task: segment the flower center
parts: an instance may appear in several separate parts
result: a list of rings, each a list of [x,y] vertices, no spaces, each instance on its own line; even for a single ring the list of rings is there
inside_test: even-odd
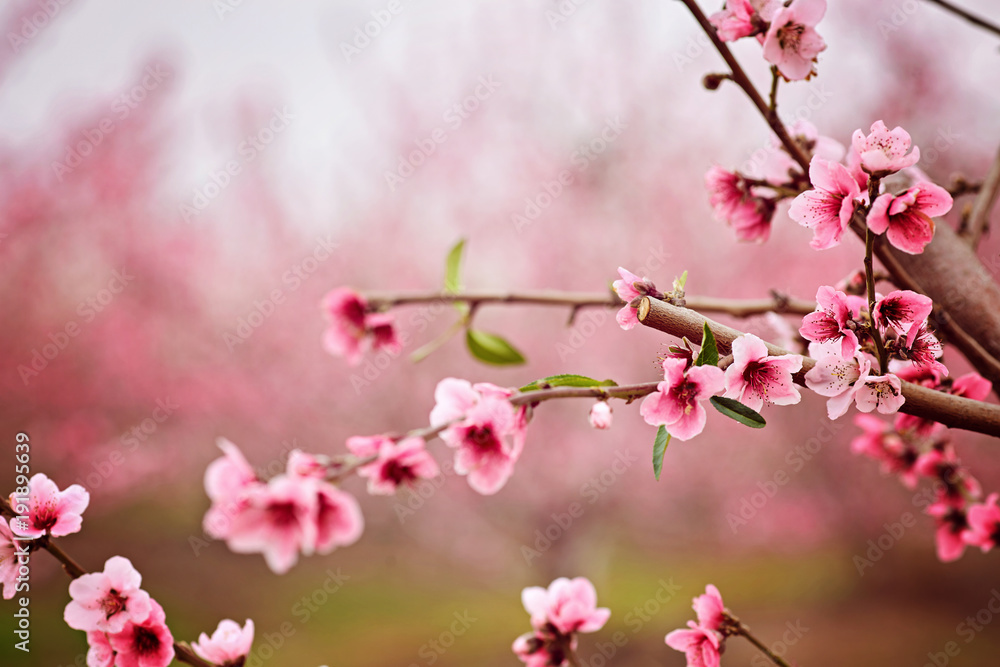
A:
[[[499,443],[493,431],[492,426],[488,425],[480,426],[476,425],[469,428],[466,435],[466,440],[472,444],[477,449],[484,451],[496,449],[499,447]]]
[[[291,502],[278,502],[269,505],[267,509],[268,518],[272,524],[283,527],[291,525],[297,522],[297,508],[295,504]]]
[[[766,362],[756,361],[750,361],[744,370],[742,376],[752,392],[761,397],[766,399],[770,387],[775,384],[778,384],[776,376],[776,369],[770,364]]]
[[[118,591],[112,588],[101,602],[101,609],[105,614],[107,620],[124,610],[126,606],[127,598],[120,595]]]
[[[777,36],[779,44],[783,50],[787,50],[798,51],[799,45],[803,34],[805,30],[805,26],[801,24],[790,23],[781,27],[777,32]]]
[[[159,651],[161,644],[159,636],[149,629],[140,626],[135,628],[133,644],[136,652],[141,656],[155,654]]]
[[[383,467],[383,475],[397,485],[404,483],[414,482],[417,478],[411,467],[401,464],[396,460],[391,460]]]

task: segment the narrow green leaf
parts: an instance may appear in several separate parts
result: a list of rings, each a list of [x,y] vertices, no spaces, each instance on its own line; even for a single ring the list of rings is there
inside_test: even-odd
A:
[[[461,277],[461,265],[463,252],[465,243],[465,239],[461,239],[452,247],[447,256],[446,261],[444,285],[445,293],[456,294],[462,290]]]
[[[551,387],[567,386],[570,387],[588,387],[611,386],[617,386],[617,383],[612,380],[598,380],[581,375],[567,374],[561,374],[559,375],[551,376],[534,381],[520,388],[519,391],[524,392],[537,390],[546,386]]]
[[[688,276],[688,272],[686,269],[679,278],[675,278],[673,286],[674,286],[674,290],[683,291],[685,287]]]
[[[466,341],[468,349],[473,356],[483,362],[496,365],[515,365],[525,363],[525,359],[521,353],[503,338],[497,335],[478,330],[468,329],[466,333]]]
[[[666,448],[670,441],[671,436],[663,425],[660,425],[658,429],[654,443],[653,456],[653,467],[656,480],[659,481]]]
[[[715,408],[721,413],[734,420],[752,428],[763,428],[766,424],[764,418],[757,412],[737,401],[733,399],[719,396],[714,396],[709,400]]]
[[[699,366],[704,365],[717,366],[719,362],[719,357],[716,340],[712,331],[706,322],[704,326],[702,345],[701,350],[693,365]]]

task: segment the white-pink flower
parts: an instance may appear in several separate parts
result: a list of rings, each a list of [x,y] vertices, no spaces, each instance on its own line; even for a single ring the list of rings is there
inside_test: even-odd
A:
[[[735,399],[756,411],[760,411],[765,402],[780,405],[796,404],[801,400],[801,396],[793,381],[792,375],[800,370],[802,365],[802,356],[791,354],[770,356],[766,344],[760,339],[752,334],[744,334],[734,340],[732,346],[733,362],[725,371],[726,397]]]
[[[140,622],[129,622],[122,631],[108,635],[109,646],[117,653],[115,661],[116,667],[167,667],[172,661],[175,655],[172,635],[165,621],[165,614],[162,608],[155,600],[150,600],[151,608],[147,618]]]
[[[900,250],[912,254],[920,254],[933,237],[935,226],[932,216],[941,216],[948,212],[953,204],[953,199],[947,191],[933,183],[921,182],[898,196],[888,193],[878,196],[872,206],[867,218],[868,227],[874,232],[879,234],[884,233],[891,244]]]
[[[766,27],[766,21],[770,20],[781,5],[781,0],[728,0],[724,9],[710,16],[709,20],[716,29],[720,40],[725,41],[733,41],[737,39],[759,33]]]
[[[789,6],[783,7],[777,11],[764,38],[762,55],[767,62],[777,66],[781,74],[788,80],[798,80],[807,79],[813,72],[813,64],[819,53],[826,48],[826,44],[814,28],[823,17],[826,10],[826,0],[794,0]]]
[[[36,538],[48,534],[56,537],[68,535],[79,531],[82,524],[82,515],[89,503],[89,493],[80,485],[72,484],[63,491],[43,473],[36,473],[28,482],[29,493],[27,497],[10,494],[10,504],[17,514],[27,516],[27,525],[19,518],[11,519],[10,528],[16,535],[28,538]]]
[[[110,645],[107,633],[98,631],[87,631],[88,650],[86,658],[87,662],[87,667],[113,667],[115,662],[116,654],[114,650]]]
[[[617,295],[626,305],[617,312],[616,319],[623,330],[630,330],[639,323],[636,312],[639,299],[644,296],[652,296],[658,298],[663,298],[663,294],[657,290],[654,284],[647,278],[642,278],[619,266],[618,271],[621,278],[613,282],[612,286]]]
[[[891,373],[878,376],[870,376],[863,372],[861,378],[856,382],[855,401],[857,408],[863,412],[871,412],[875,410],[883,414],[891,414],[897,412],[906,400],[902,394],[901,383],[898,377]]]
[[[816,249],[828,249],[838,244],[849,225],[854,212],[856,202],[861,195],[857,182],[841,164],[818,157],[813,158],[810,164],[810,181],[815,189],[803,192],[794,199],[789,209],[789,217],[800,224],[813,230],[814,237],[810,245]]]
[[[435,392],[435,406],[430,415],[431,426],[450,425],[442,431],[441,438],[448,445],[456,449],[455,470],[459,475],[467,475],[470,486],[481,494],[490,495],[499,491],[509,478],[523,448],[526,425],[525,408],[515,409],[508,399],[509,391],[486,383],[472,384],[464,380],[447,377],[437,385]]]
[[[85,574],[73,580],[68,587],[72,600],[65,608],[64,620],[70,627],[78,630],[114,633],[121,632],[127,623],[144,621],[150,613],[151,603],[149,595],[140,588],[141,576],[128,559],[120,556],[114,556],[106,561],[103,572]]]
[[[441,474],[438,465],[426,449],[424,439],[417,437],[409,437],[401,440],[397,443],[387,438],[383,439],[376,454],[378,459],[359,468],[358,475],[368,478],[368,492],[375,495],[392,495],[400,485],[413,486],[419,479],[431,479]]]
[[[250,651],[254,636],[254,624],[252,620],[248,619],[242,628],[233,620],[225,619],[220,622],[217,628],[210,637],[205,633],[201,633],[198,641],[191,644],[191,648],[200,657],[221,667],[234,667],[243,665]]]
[[[852,134],[852,147],[859,157],[861,167],[865,173],[883,175],[895,172],[913,165],[919,160],[920,153],[918,148],[914,146],[912,152],[907,154],[911,146],[911,136],[899,126],[890,131],[881,119],[871,125],[870,132],[866,137],[859,128]]]
[[[647,423],[654,426],[664,425],[672,436],[685,442],[703,432],[707,418],[706,412],[701,402],[722,391],[725,384],[724,375],[720,368],[708,365],[687,367],[685,359],[667,357],[663,362],[664,380],[657,385],[657,391],[646,397],[640,407],[640,414]]]
[[[845,414],[854,399],[856,390],[855,385],[863,373],[867,376],[871,363],[863,357],[859,358],[853,354],[847,358],[840,354],[840,345],[828,345],[810,346],[810,351],[817,357],[817,364],[805,374],[805,382],[807,387],[816,393],[828,398],[827,405],[828,415],[831,420],[836,419]]]
[[[818,306],[816,311],[805,316],[799,332],[805,339],[818,343],[823,343],[839,341],[841,345],[841,356],[847,359],[852,358],[860,345],[857,336],[849,323],[860,314],[852,305],[847,295],[829,286],[822,286],[817,291],[816,298]]]
[[[596,607],[597,599],[596,591],[592,583],[585,577],[570,579],[562,577],[553,581],[547,589],[540,587],[527,587],[522,592],[522,601],[525,609],[531,616],[531,624],[537,631],[550,623],[563,635],[578,632],[585,633],[594,632],[602,628],[610,616],[610,609]]]
[[[352,495],[326,482],[317,482],[315,512],[312,518],[315,524],[315,551],[320,554],[326,554],[338,547],[351,545],[359,539],[364,529],[364,519],[358,502]]]
[[[207,466],[204,478],[204,485],[208,496],[214,502],[224,502],[237,496],[250,486],[259,482],[258,476],[238,447],[230,441],[224,438],[219,438],[216,445],[223,451],[224,456],[214,460]]]
[[[16,591],[19,566],[19,551],[25,565],[27,564],[27,543],[18,541],[10,529],[5,518],[0,517],[0,584],[3,588],[2,595],[3,599],[12,599]]]
[[[592,407],[589,414],[589,420],[590,426],[596,429],[609,429],[612,424],[612,410],[607,401],[596,401]]]

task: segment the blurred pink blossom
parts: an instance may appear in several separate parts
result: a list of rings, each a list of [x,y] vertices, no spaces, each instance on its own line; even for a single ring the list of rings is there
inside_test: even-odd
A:
[[[537,629],[542,629],[549,623],[564,635],[579,632],[587,633],[599,630],[605,625],[611,613],[608,608],[596,608],[597,598],[596,591],[592,583],[585,576],[572,579],[562,577],[553,581],[547,589],[540,587],[527,587],[522,592],[522,601],[525,609],[531,616],[531,624]]]
[[[233,620],[225,619],[220,622],[210,638],[206,633],[201,633],[197,642],[192,642],[191,647],[198,656],[221,667],[233,667],[243,664],[245,659],[248,655],[254,638],[254,624],[252,620],[248,619],[242,628]]]

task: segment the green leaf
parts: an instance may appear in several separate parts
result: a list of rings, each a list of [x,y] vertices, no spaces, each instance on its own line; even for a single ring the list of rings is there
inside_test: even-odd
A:
[[[703,335],[702,346],[700,353],[694,363],[695,366],[708,365],[713,366],[717,366],[719,362],[719,356],[715,337],[707,322],[705,322]]]
[[[519,391],[524,392],[537,390],[546,386],[551,387],[567,386],[568,387],[588,387],[611,386],[617,386],[617,383],[612,380],[598,380],[584,376],[569,374],[561,374],[559,375],[551,376],[534,381],[520,388]]]
[[[733,399],[719,396],[712,396],[710,401],[715,408],[721,413],[743,424],[752,428],[763,428],[766,424],[764,418],[757,412],[737,401]]]
[[[444,285],[445,293],[456,294],[462,290],[461,277],[461,263],[465,243],[465,239],[461,239],[452,247],[447,256],[446,261]]]
[[[683,291],[685,287],[688,276],[688,272],[686,269],[679,278],[675,278],[673,285],[674,291]]]
[[[479,330],[468,329],[466,333],[466,344],[471,354],[476,358],[486,363],[497,365],[515,365],[525,363],[525,359],[521,353],[502,337]]]
[[[661,471],[666,448],[670,441],[671,436],[663,425],[660,425],[658,429],[654,443],[653,456],[653,467],[656,480],[660,480]]]

